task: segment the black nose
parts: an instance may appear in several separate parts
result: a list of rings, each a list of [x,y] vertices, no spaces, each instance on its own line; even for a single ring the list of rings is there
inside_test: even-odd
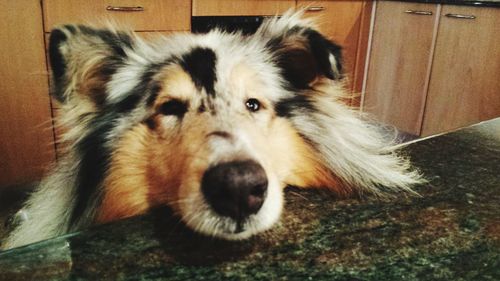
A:
[[[203,176],[201,189],[206,199],[215,211],[223,216],[227,216],[240,221],[252,214],[257,213],[261,207],[266,197],[268,181],[264,169],[257,163],[253,161],[236,161],[223,163],[208,169]]]

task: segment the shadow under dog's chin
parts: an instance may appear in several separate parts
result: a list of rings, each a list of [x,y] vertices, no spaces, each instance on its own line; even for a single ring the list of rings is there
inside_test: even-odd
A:
[[[259,241],[263,242],[259,235],[250,237],[247,239],[227,239],[222,237],[208,236],[195,231],[180,220],[169,207],[160,207],[151,211],[150,213],[154,221],[154,229],[153,234],[160,244],[162,249],[175,257],[176,262],[193,265],[197,265],[218,264],[232,260],[243,258],[253,252],[255,247],[254,241]]]

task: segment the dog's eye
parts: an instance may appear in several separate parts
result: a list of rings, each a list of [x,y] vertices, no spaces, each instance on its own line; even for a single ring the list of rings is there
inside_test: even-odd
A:
[[[256,112],[257,111],[261,108],[261,104],[260,103],[257,99],[253,98],[251,98],[247,100],[245,104],[247,109],[252,112]]]
[[[181,117],[187,112],[187,104],[181,101],[177,100],[171,100],[162,104],[159,109],[159,112],[164,115],[172,115],[176,116]]]

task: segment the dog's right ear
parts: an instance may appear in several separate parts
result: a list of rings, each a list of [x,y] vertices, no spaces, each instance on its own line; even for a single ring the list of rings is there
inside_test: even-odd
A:
[[[80,25],[66,25],[55,29],[50,33],[49,54],[50,62],[52,73],[52,94],[59,102],[64,103],[74,99],[86,99],[98,107],[104,102],[106,95],[106,84],[110,79],[111,76],[127,57],[127,51],[133,49],[133,38],[127,34],[104,29],[98,29]]]

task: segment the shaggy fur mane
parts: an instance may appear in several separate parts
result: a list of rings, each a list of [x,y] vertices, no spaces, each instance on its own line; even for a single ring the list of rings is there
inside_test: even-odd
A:
[[[310,188],[326,188],[341,194],[360,193],[383,197],[402,193],[415,194],[410,187],[423,181],[404,156],[399,155],[391,139],[363,114],[345,104],[345,96],[341,48],[321,35],[310,20],[303,19],[301,13],[290,12],[281,17],[266,20],[254,35],[245,35],[215,30],[203,35],[176,34],[148,42],[129,32],[75,25],[64,25],[52,31],[49,50],[53,77],[53,94],[61,104],[63,113],[58,122],[68,129],[64,139],[67,148],[65,154],[30,197],[23,209],[30,219],[19,223],[1,247],[11,248],[85,228],[91,225],[142,213],[158,205],[169,205],[189,227],[199,232],[229,239],[242,239],[270,228],[278,219],[283,205],[281,189],[288,185]],[[267,175],[267,194],[261,209],[246,220],[234,222],[232,218],[223,217],[211,208],[199,187],[204,172],[217,164],[249,159],[261,166]]]

